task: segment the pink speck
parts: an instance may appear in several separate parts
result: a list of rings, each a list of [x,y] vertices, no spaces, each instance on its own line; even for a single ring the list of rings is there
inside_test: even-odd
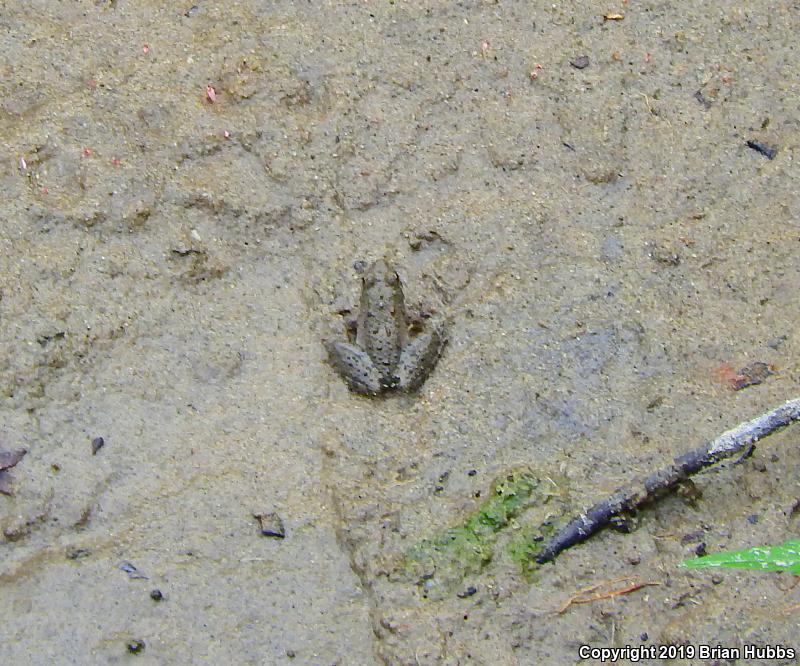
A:
[[[211,103],[216,103],[216,92],[215,88],[211,85],[206,85],[206,94],[207,100]]]
[[[84,148],[83,153],[84,157],[90,157],[94,154],[93,153],[92,149],[87,147],[88,148]]]
[[[20,157],[19,160],[20,169],[24,171],[25,170],[27,170],[27,163],[24,157]]]
[[[142,47],[142,51],[144,55],[145,55],[149,54],[150,50],[150,45],[145,43]]]

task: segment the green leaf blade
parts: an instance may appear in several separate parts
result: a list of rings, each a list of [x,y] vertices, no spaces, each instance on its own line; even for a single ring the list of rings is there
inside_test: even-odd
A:
[[[800,540],[788,540],[784,544],[773,546],[763,546],[737,551],[717,553],[685,561],[680,565],[687,568],[735,568],[749,570],[780,572],[788,572],[800,576]]]

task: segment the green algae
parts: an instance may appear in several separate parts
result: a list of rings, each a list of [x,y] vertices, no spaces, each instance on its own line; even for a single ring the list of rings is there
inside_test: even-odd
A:
[[[515,565],[526,578],[530,578],[537,569],[535,558],[546,536],[553,531],[544,507],[554,497],[560,496],[563,492],[552,492],[554,482],[549,478],[544,479],[527,468],[509,472],[493,482],[488,498],[460,524],[422,541],[407,552],[404,569],[422,586],[423,595],[429,598],[438,598],[453,591],[465,577],[479,574],[502,553]],[[530,512],[537,514],[541,520],[520,525],[521,516]],[[506,532],[514,532],[509,538],[504,538]]]

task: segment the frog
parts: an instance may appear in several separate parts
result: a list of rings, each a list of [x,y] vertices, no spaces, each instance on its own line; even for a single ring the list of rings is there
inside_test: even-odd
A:
[[[413,392],[420,388],[437,364],[447,340],[443,324],[431,325],[415,336],[410,335],[401,279],[387,257],[375,261],[363,273],[359,308],[354,342],[329,341],[325,343],[331,363],[344,379],[352,392],[374,397],[391,392]]]

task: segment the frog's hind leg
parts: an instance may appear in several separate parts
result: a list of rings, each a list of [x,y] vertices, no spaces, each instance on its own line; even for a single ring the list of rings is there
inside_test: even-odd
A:
[[[378,395],[382,390],[381,374],[367,353],[355,345],[341,342],[328,342],[326,345],[331,363],[339,372],[346,381],[350,389],[355,392],[366,395]]]
[[[396,372],[397,388],[402,391],[414,391],[422,385],[435,366],[447,340],[443,329],[439,328],[421,334],[410,340],[401,353]]]

